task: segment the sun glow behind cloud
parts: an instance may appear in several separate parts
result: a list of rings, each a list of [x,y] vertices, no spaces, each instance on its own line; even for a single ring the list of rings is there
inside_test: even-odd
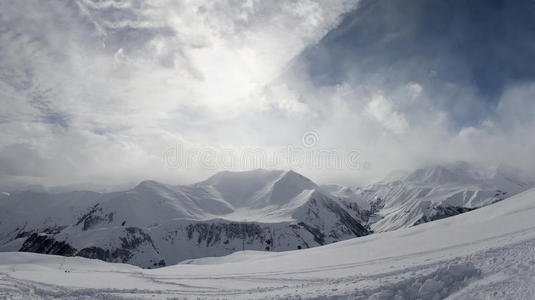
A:
[[[238,152],[261,150],[268,153],[301,146],[304,134],[313,132],[318,142],[307,150],[358,154],[359,169],[325,169],[309,166],[297,170],[319,182],[342,182],[350,185],[378,179],[390,170],[453,160],[472,160],[492,164],[504,162],[525,165],[533,150],[530,132],[534,128],[533,83],[529,76],[529,63],[519,64],[509,55],[502,66],[506,74],[526,73],[527,77],[519,81],[496,72],[478,74],[474,80],[467,71],[493,68],[471,56],[471,48],[460,54],[447,47],[460,43],[455,38],[469,39],[471,24],[441,36],[432,31],[417,26],[426,18],[418,15],[426,1],[415,0],[403,5],[398,2],[342,0],[332,1],[256,1],[252,0],[120,1],[3,1],[0,6],[0,44],[0,99],[3,109],[0,113],[0,187],[32,183],[52,185],[88,182],[111,184],[133,182],[149,178],[175,183],[184,183],[202,179],[217,170],[200,165],[193,169],[167,168],[162,157],[166,150],[180,144],[186,148]],[[489,47],[497,51],[510,44],[516,49],[530,49],[523,39]],[[486,98],[480,90],[499,80],[502,91]],[[294,166],[277,163],[244,165],[243,169],[259,167],[290,168]],[[460,23],[475,21],[460,8]],[[511,28],[517,26],[508,19],[501,22]]]
[[[151,177],[171,181],[180,181],[186,175],[178,170],[168,170],[162,162],[162,154],[167,147],[176,143],[201,146],[266,145],[256,138],[255,122],[274,129],[266,138],[271,141],[281,130],[270,119],[269,114],[306,112],[306,104],[301,103],[289,89],[274,87],[276,97],[267,96],[265,89],[305,47],[316,42],[338,23],[342,14],[354,8],[357,1],[303,1],[292,3],[285,1],[98,1],[82,0],[76,1],[5,3],[1,6],[2,27],[8,30],[1,34],[2,96],[3,106],[11,109],[2,111],[2,181],[7,184],[22,182],[49,184],[66,184],[78,182],[123,182]],[[38,164],[49,171],[40,172],[20,166]],[[213,171],[200,170],[200,178]],[[300,138],[300,131],[295,129],[296,141]]]

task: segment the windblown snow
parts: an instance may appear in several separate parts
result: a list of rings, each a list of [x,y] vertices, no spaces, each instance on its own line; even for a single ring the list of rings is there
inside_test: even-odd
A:
[[[534,299],[535,292],[535,188],[496,203],[452,217],[407,228],[369,235],[314,248],[275,253],[276,252],[241,251],[228,256],[197,259],[158,269],[144,269],[130,265],[109,263],[77,257],[68,257],[16,252],[0,253],[0,297],[11,299],[51,298],[74,299],[149,299],[191,298],[196,299],[263,299],[267,298],[292,299],[314,298],[391,299]]]

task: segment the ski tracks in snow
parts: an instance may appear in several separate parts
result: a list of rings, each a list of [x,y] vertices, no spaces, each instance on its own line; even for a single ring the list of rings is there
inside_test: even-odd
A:
[[[189,278],[181,276],[148,274],[144,272],[116,272],[124,275],[124,280],[131,278],[143,279],[153,286],[149,289],[98,289],[65,287],[14,278],[4,269],[0,276],[0,299],[167,299],[261,299],[265,298],[294,299],[322,298],[343,299],[412,299],[416,298],[437,299],[448,297],[455,299],[495,297],[500,298],[524,298],[535,293],[533,281],[535,277],[535,238],[505,247],[488,249],[467,256],[410,266],[402,265],[400,269],[388,270],[392,267],[386,262],[374,262],[382,265],[385,271],[373,274],[359,273],[360,266],[354,266],[351,270],[354,275],[329,278],[330,273],[334,270],[326,270],[323,278],[319,269],[314,273],[273,273],[269,274],[255,273],[220,276],[194,276]],[[106,276],[106,272],[102,272],[102,276]]]

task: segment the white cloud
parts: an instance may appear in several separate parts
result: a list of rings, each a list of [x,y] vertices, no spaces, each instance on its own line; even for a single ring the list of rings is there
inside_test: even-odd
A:
[[[450,113],[439,109],[432,102],[436,99],[477,97],[476,93],[454,85],[444,89],[445,95],[431,95],[427,85],[405,76],[399,86],[385,86],[379,75],[363,82],[352,82],[349,77],[343,84],[317,86],[301,68],[286,69],[306,47],[313,45],[338,23],[340,16],[356,6],[357,0],[322,1],[304,0],[299,1],[223,0],[94,1],[88,0],[44,2],[35,0],[0,3],[0,26],[7,29],[0,33],[0,106],[0,159],[0,183],[16,180],[54,185],[79,182],[120,183],[152,178],[170,182],[185,182],[198,180],[214,171],[200,168],[193,170],[170,169],[163,163],[162,154],[167,148],[179,143],[191,148],[240,149],[247,148],[277,149],[290,145],[300,145],[303,133],[312,130],[318,133],[320,147],[348,152],[356,150],[369,169],[351,170],[327,170],[308,168],[300,171],[321,181],[338,181],[351,184],[377,179],[391,169],[409,168],[427,163],[461,159],[490,162],[531,160],[534,147],[531,137],[534,127],[533,85],[514,86],[506,91],[495,113],[480,125],[472,124],[459,128],[450,120]],[[451,109],[463,111],[468,108],[459,104]],[[40,172],[33,172],[31,165],[40,165]]]
[[[468,140],[475,138],[482,134],[482,132],[481,130],[471,126],[467,126],[469,127],[463,127],[459,132],[459,136],[461,139]]]
[[[420,84],[412,82],[407,85],[411,93],[413,98],[419,97],[423,90],[423,88]]]
[[[270,114],[292,116],[306,115],[309,109],[293,92],[282,86],[271,95],[265,93],[265,86],[283,71],[287,64],[307,46],[316,42],[338,22],[341,15],[354,7],[357,1],[352,0],[322,1],[198,1],[101,1],[82,0],[50,2],[30,1],[0,4],[0,27],[7,29],[0,33],[0,105],[7,108],[0,113],[0,153],[0,162],[10,161],[10,169],[25,165],[14,156],[13,145],[27,145],[26,149],[33,149],[32,159],[46,158],[47,164],[41,164],[44,172],[26,175],[33,181],[48,184],[60,184],[85,181],[122,182],[153,177],[175,181],[194,178],[166,168],[161,156],[165,148],[178,142],[192,145],[245,144],[264,143],[258,140],[257,122],[262,122],[265,127],[276,128],[288,121],[274,121]],[[21,176],[14,170],[0,179],[7,182],[9,176]],[[274,137],[285,130],[281,128],[268,134]],[[198,180],[210,171],[199,170]],[[275,140],[266,136],[263,140]]]
[[[372,116],[387,129],[396,134],[401,134],[405,132],[409,127],[409,125],[403,114],[398,112],[394,110],[392,103],[383,96],[384,95],[380,93],[375,95],[366,107],[366,112]]]

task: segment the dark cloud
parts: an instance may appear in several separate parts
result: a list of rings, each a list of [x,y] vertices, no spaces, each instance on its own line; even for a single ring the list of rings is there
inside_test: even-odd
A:
[[[308,49],[300,58],[301,63],[306,64],[310,78],[316,85],[331,85],[345,81],[353,85],[370,85],[387,92],[411,81],[420,84],[428,97],[432,98],[438,108],[448,111],[453,119],[462,126],[477,124],[492,114],[507,86],[521,82],[529,82],[535,79],[535,40],[531,37],[535,36],[535,1],[529,0],[507,1],[503,0],[447,1],[414,0],[410,1],[375,0],[363,0],[358,9],[347,15],[339,27],[329,33],[319,44]]]

